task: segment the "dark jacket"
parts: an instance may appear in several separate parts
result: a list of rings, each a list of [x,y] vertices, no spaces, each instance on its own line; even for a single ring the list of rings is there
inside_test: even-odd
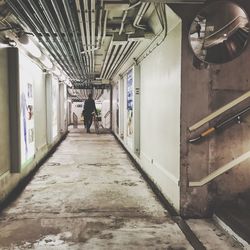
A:
[[[89,115],[93,112],[95,112],[97,114],[96,106],[95,105],[95,101],[92,99],[87,99],[84,104],[83,115]]]

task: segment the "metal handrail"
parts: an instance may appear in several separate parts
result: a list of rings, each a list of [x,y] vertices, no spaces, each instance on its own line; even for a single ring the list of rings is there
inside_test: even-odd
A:
[[[105,114],[104,118],[106,119],[109,114],[110,116],[111,111],[110,110]]]
[[[237,166],[241,163],[245,161],[250,158],[250,151],[248,151],[237,158],[221,167],[213,172],[207,176],[198,181],[193,181],[189,182],[189,187],[200,187],[210,182],[219,176],[223,174],[233,168]]]
[[[189,139],[189,143],[192,143],[197,142],[206,137],[217,130],[218,130],[224,127],[234,121],[237,121],[239,124],[241,121],[241,117],[245,114],[250,111],[250,106],[249,106],[237,113],[225,120],[212,127],[209,128],[203,132],[199,135],[193,138]]]
[[[190,127],[189,126],[189,131],[191,132],[197,129],[205,124],[209,122],[220,115],[233,107],[237,105],[243,101],[250,97],[250,91],[247,92],[241,96],[237,98],[231,102],[220,108],[214,112],[204,118]]]
[[[206,37],[206,40],[218,34],[222,31],[226,29],[228,27],[234,22],[238,19],[242,19],[245,17],[239,16],[238,16],[233,19],[228,23],[221,28],[215,32]]]

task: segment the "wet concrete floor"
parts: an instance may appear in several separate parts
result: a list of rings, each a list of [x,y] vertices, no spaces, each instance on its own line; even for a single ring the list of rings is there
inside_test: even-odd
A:
[[[93,134],[84,134],[75,128],[68,136],[53,155],[40,169],[34,178],[17,200],[10,205],[0,216],[0,249],[86,249],[90,250],[121,249],[137,250],[144,249],[162,249],[175,250],[193,249],[177,225],[170,217],[167,211],[165,211],[143,179],[134,167],[124,150],[120,147],[112,135],[108,134],[97,135]],[[200,219],[198,225],[193,221],[188,222],[201,234],[201,241],[205,241],[206,249],[242,249],[226,235],[221,236],[218,228],[213,224],[208,226],[208,221],[205,225]],[[213,246],[215,240],[210,237],[217,237],[218,244]],[[211,230],[206,238],[204,230]]]

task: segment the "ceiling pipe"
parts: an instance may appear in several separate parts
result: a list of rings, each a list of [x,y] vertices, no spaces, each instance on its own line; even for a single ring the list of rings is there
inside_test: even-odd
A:
[[[41,31],[44,38],[45,39],[46,39],[46,35],[42,28],[39,29],[39,24],[32,19],[30,18],[32,15],[29,10],[29,8],[26,13],[29,17],[29,18],[27,18],[21,13],[19,8],[18,8],[16,3],[12,3],[12,0],[6,0],[6,1],[17,16],[19,20],[19,18],[21,18],[27,26],[31,28],[32,32],[38,39],[43,45],[46,49],[53,57],[56,61],[68,75],[73,77],[70,72],[66,69],[64,63],[62,63],[60,55],[57,52],[53,44],[52,43],[49,39],[45,41],[43,39],[39,33],[36,31],[39,30]],[[23,9],[22,5],[22,1],[20,5],[20,1],[19,0],[19,4]],[[27,9],[27,8],[28,7],[24,6],[25,9]],[[50,48],[48,45],[49,42]],[[51,49],[52,47],[52,51]]]
[[[79,45],[79,41],[77,36],[77,32],[75,26],[74,20],[72,14],[72,12],[69,5],[69,1],[67,0],[63,0],[63,4],[69,21],[70,27],[73,33],[73,40],[74,40],[77,53],[77,56],[80,62],[80,67],[82,71],[83,75],[87,76],[86,75],[86,70],[84,66],[83,59],[81,55],[81,51]]]
[[[89,9],[88,2],[87,0],[83,0],[84,8],[85,18],[85,22],[86,38],[86,46],[87,44],[86,49],[87,51],[92,49],[91,46],[91,40],[90,27],[91,23],[90,25]],[[92,72],[92,64],[93,66],[92,62],[93,60],[92,56],[93,56],[91,52],[89,55],[90,56],[89,67],[90,72]]]
[[[83,20],[83,16],[80,3],[80,0],[76,0],[76,7],[78,15],[78,19],[81,33],[81,38],[83,46],[83,51],[81,52],[82,54],[86,53],[85,57],[84,55],[86,67],[87,74],[88,73],[90,72],[89,64],[90,66],[90,58],[88,52],[87,54],[88,49],[87,51],[86,37],[85,33]]]
[[[104,23],[103,30],[103,34],[101,42],[101,43],[100,47],[104,42],[104,40],[106,36],[107,22],[108,14],[108,10],[106,10],[105,14]]]
[[[138,2],[130,6],[129,6],[127,10],[124,11],[123,16],[121,23],[121,26],[119,31],[119,35],[121,35],[123,31],[124,27],[124,25],[128,12],[128,10],[129,10],[136,7],[137,6],[141,4],[141,1],[138,1]]]
[[[128,56],[132,50],[134,45],[135,45],[135,42],[128,42],[128,46],[124,52],[121,59],[118,62],[116,66],[113,70],[111,74],[110,79],[111,79],[113,75],[117,72],[119,68],[121,68],[123,64],[124,64],[126,60],[124,59],[128,58]]]
[[[114,45],[114,49],[110,57],[109,56],[109,60],[104,72],[103,76],[104,80],[108,72],[108,70],[110,66],[111,65],[112,65],[114,59],[117,53],[118,50],[119,52],[120,46],[115,44]]]
[[[103,0],[101,0],[100,12],[99,17],[98,33],[97,40],[97,47],[100,48],[101,44],[100,45],[101,41],[102,25],[103,8]],[[103,29],[104,31],[104,26]]]
[[[106,54],[102,69],[101,71],[100,78],[103,78],[103,75],[106,68],[107,63],[111,53],[113,45],[113,37],[111,41],[112,42],[110,42],[108,50]]]
[[[107,74],[106,78],[109,79],[111,78],[112,74],[123,58],[128,50],[131,44],[129,43],[132,43],[128,41],[126,44],[123,44],[116,57],[116,59],[113,63],[112,66]]]
[[[52,4],[56,13],[56,14],[61,26],[61,28],[64,34],[66,34],[66,35],[69,45],[72,55],[76,63],[76,66],[79,72],[81,72],[81,70],[79,66],[80,62],[76,52],[73,44],[69,34],[65,23],[59,7],[57,1],[55,1],[51,0],[51,4]],[[82,77],[83,79],[83,76]]]
[[[126,54],[123,58],[123,59],[117,67],[112,75],[114,75],[118,72],[127,60],[134,52],[136,48],[137,48],[140,43],[140,41],[135,41],[137,42],[132,42],[132,43],[129,49]]]
[[[102,41],[104,40],[106,33],[107,14],[107,11],[104,20],[103,30],[102,28],[102,24],[103,8],[103,0],[101,2],[99,17],[98,31],[97,40],[95,44],[95,24],[93,24],[91,25],[92,29],[91,27],[92,32],[91,45],[89,49],[88,50],[86,45],[85,47],[86,49],[80,53],[85,54],[87,54],[92,53],[90,55],[93,59],[92,61],[93,73],[95,69],[94,56],[94,51],[99,50],[101,47]],[[92,18],[92,22],[90,23],[93,23],[93,20],[95,20],[95,15],[93,17],[93,11],[94,13],[97,12],[92,10],[91,12]],[[102,34],[102,29],[103,31],[103,37],[101,36]],[[94,38],[93,36],[94,34]]]
[[[144,28],[143,26],[139,24],[141,20],[145,14],[147,10],[150,5],[150,3],[142,3],[142,4],[137,14],[133,23],[133,26],[136,28],[145,30],[145,26]]]
[[[37,17],[39,18],[40,22],[44,24],[49,34],[52,38],[54,43],[55,43],[57,47],[57,51],[60,51],[65,59],[66,59],[66,63],[65,64],[69,70],[70,71],[74,74],[72,71],[72,67],[68,66],[70,65],[69,61],[67,61],[67,57],[64,52],[63,54],[63,49],[61,45],[58,41],[54,34],[54,32],[47,21],[41,14],[39,10],[34,1],[30,0],[29,1],[29,3],[32,8],[35,12]]]
[[[123,31],[124,27],[124,25],[128,12],[128,10],[124,11],[121,23],[121,26],[119,31],[119,35],[121,35]]]
[[[95,53],[93,49],[95,48],[95,31],[96,19],[95,21],[96,15],[96,11],[95,4],[96,4],[95,0],[91,0],[91,12],[90,16],[91,24],[91,46],[92,52],[91,50],[93,60],[92,61],[92,73],[96,72],[95,71]]]
[[[139,63],[151,53],[156,48],[164,41],[166,37],[168,32],[167,27],[167,18],[166,14],[165,5],[164,4],[160,5],[162,6],[164,10],[162,14],[163,15],[164,22],[162,28],[157,34],[153,40],[143,51],[137,58],[136,61]],[[161,36],[162,35],[164,36],[162,38],[159,42],[158,40]],[[158,14],[159,21],[161,22],[160,16]],[[154,46],[151,50],[150,48],[153,44]],[[146,51],[149,51],[147,54]]]
[[[40,5],[43,10],[46,17],[47,17],[48,21],[58,36],[60,40],[59,42],[61,43],[62,48],[62,52],[66,58],[68,65],[71,65],[71,67],[74,65],[73,69],[74,73],[74,75],[79,77],[81,72],[77,71],[76,63],[71,57],[70,53],[63,37],[62,37],[60,29],[58,27],[53,20],[53,17],[47,4],[45,0],[40,0]]]

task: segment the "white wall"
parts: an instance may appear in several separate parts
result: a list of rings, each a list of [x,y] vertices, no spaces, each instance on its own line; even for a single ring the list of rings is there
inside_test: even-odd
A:
[[[8,92],[9,94],[8,67],[8,62],[7,49],[0,49],[0,118],[0,161],[0,204],[6,197],[26,175],[28,175],[30,172],[43,157],[48,153],[51,148],[61,137],[59,136],[49,143],[48,144],[46,139],[47,131],[47,126],[46,122],[47,108],[45,84],[45,78],[42,69],[37,66],[31,59],[19,52],[20,78],[21,83],[27,78],[33,85],[34,107],[34,118],[35,140],[35,154],[27,164],[23,167],[21,169],[20,173],[16,173],[12,174],[10,171],[11,166],[10,165],[10,147],[9,140],[10,142],[9,119],[9,99]],[[13,75],[13,69],[11,72]]]
[[[140,136],[141,140],[141,158],[143,166],[156,183],[178,210],[179,208],[180,193],[178,183],[180,175],[180,106],[181,84],[181,24],[179,23],[168,35],[165,42],[161,45],[141,63],[141,132]]]
[[[36,151],[37,151],[41,148],[47,143],[46,138],[46,99],[45,80],[45,76],[41,68],[40,68],[26,56],[24,54],[20,53],[19,55],[21,76],[22,75],[29,75],[33,85],[34,105],[34,116],[35,138],[35,143]]]
[[[178,211],[180,208],[180,190],[179,186],[180,172],[180,113],[181,91],[181,22],[179,18],[171,12],[171,28],[166,39],[162,43],[140,63],[140,76],[137,81],[140,80],[140,152],[137,156],[126,142],[126,136],[122,141],[137,161],[149,176],[156,184],[166,197],[174,206]],[[124,115],[123,119],[124,123],[124,128],[126,128],[126,84],[124,84],[124,97],[120,98],[123,103]],[[113,110],[113,115],[115,115],[116,110]]]

